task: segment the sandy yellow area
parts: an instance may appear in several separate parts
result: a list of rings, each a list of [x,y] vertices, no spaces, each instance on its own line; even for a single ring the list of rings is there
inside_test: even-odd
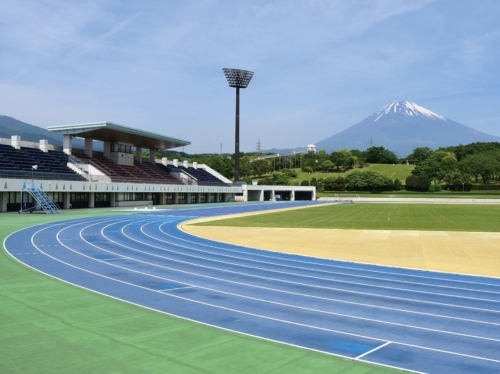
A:
[[[217,227],[213,226],[195,226],[185,222],[180,228],[191,234],[213,240],[245,246],[276,251],[342,260],[376,264],[410,268],[500,277],[500,233],[431,231],[367,230],[316,229],[260,228]]]

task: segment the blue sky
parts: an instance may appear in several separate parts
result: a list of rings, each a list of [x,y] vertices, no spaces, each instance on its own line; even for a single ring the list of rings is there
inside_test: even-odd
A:
[[[99,121],[109,121],[191,141],[185,151],[191,153],[220,152],[234,152],[235,90],[228,87],[221,68],[239,68],[256,72],[249,87],[241,92],[241,150],[254,151],[259,138],[263,149],[301,147],[322,140],[356,123],[392,101],[409,100],[455,121],[500,137],[500,0],[401,0],[247,1],[175,0],[116,1],[4,0],[0,3],[0,113],[41,127]]]

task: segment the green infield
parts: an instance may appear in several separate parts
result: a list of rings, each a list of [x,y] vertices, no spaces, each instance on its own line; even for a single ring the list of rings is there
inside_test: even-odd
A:
[[[0,373],[236,373],[333,373],[372,374],[401,372],[392,369],[366,364],[233,333],[177,318],[118,301],[62,282],[39,273],[18,263],[2,249],[0,258]],[[59,215],[31,214],[0,214],[0,237],[3,241],[8,234],[25,227],[59,220],[116,214],[107,209],[82,210],[66,211]]]
[[[255,215],[236,218],[225,219],[197,224],[208,226],[259,227],[300,228],[320,228],[390,230],[452,231],[500,232],[500,205],[448,204],[423,204],[349,203],[343,203],[289,211]]]

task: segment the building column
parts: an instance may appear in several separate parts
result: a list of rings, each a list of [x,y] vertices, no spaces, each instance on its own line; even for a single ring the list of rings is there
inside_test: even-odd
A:
[[[89,192],[89,208],[94,208],[95,204],[95,193],[93,192]]]
[[[174,200],[173,203],[174,204],[178,204],[178,196],[179,198],[178,194],[179,195],[176,191],[173,195]]]
[[[84,152],[86,156],[92,157],[93,153],[93,139],[85,138],[85,148]]]
[[[69,155],[71,155],[72,151],[72,140],[71,135],[67,134],[63,134],[63,152]]]
[[[116,205],[116,193],[112,192],[110,196],[110,205],[111,207],[115,207]]]
[[[1,192],[0,195],[0,211],[2,212],[6,212],[7,210],[8,192]]]
[[[110,159],[111,147],[111,143],[109,142],[104,141],[103,148],[103,156],[106,158]]]
[[[160,196],[159,201],[160,201],[160,205],[165,205],[166,195],[166,193],[164,192],[162,192],[158,195]]]
[[[275,191],[273,188],[271,191],[271,201],[275,201]]]
[[[290,201],[295,201],[295,190],[291,190],[290,197]]]
[[[63,195],[63,209],[70,209],[71,204],[70,201],[70,193],[68,192],[64,192]]]
[[[191,202],[191,193],[187,193],[186,196],[187,196],[186,200],[186,204],[190,204]]]
[[[136,153],[134,159],[137,163],[142,163],[142,147],[136,147]]]
[[[155,155],[156,149],[150,149],[150,154],[149,161],[154,164],[156,159]]]

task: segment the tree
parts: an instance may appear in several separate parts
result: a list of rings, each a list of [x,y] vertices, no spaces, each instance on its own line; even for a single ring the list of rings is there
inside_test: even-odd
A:
[[[366,162],[373,163],[389,164],[400,163],[398,158],[391,150],[386,149],[382,146],[378,147],[374,146],[370,147],[363,153],[366,158]]]
[[[454,171],[446,175],[443,179],[448,185],[449,188],[452,187],[456,190],[454,191],[459,191],[460,189],[465,190],[469,190],[470,188],[470,184],[472,183],[473,179],[473,178],[470,174],[464,173],[458,171]]]
[[[459,168],[464,172],[470,174],[474,176],[476,182],[478,182],[478,177],[481,176],[483,184],[487,184],[490,179],[492,179],[493,175],[500,172],[500,151],[489,151],[484,153],[474,154],[465,157],[459,164]]]
[[[334,166],[333,162],[330,160],[328,159],[324,161],[322,165],[324,171],[329,172],[331,168],[335,167]]]
[[[439,150],[434,152],[425,160],[419,163],[412,172],[412,175],[419,176],[425,176],[436,184],[440,184],[445,175],[453,171],[458,170],[458,165],[456,155],[452,152],[441,150]]]
[[[407,158],[407,159],[412,160],[417,160],[421,162],[427,159],[433,152],[432,148],[426,147],[418,147],[413,150],[413,152]]]
[[[250,163],[249,162],[251,173],[252,171],[252,175],[256,175],[259,179],[263,174],[269,173],[272,169],[272,168],[270,164],[267,160],[257,160]]]
[[[227,178],[230,179],[234,178],[234,160],[229,157],[212,156],[206,161],[206,165],[213,169]]]
[[[326,177],[324,181],[324,190],[327,191],[332,191],[334,190],[335,178],[333,177]]]
[[[394,189],[394,191],[400,191],[402,187],[402,184],[400,180],[396,178],[393,183]]]
[[[286,175],[282,173],[273,173],[272,176],[273,185],[286,185],[284,186],[290,185],[290,178]]]
[[[337,171],[340,171],[341,168],[346,169],[350,169],[354,167],[357,163],[358,162],[358,158],[352,154],[349,150],[345,149],[341,149],[336,152],[331,152],[333,153],[329,156],[335,166],[337,167]]]
[[[386,176],[376,172],[368,171],[355,171],[348,174],[345,178],[346,183],[349,190],[367,190],[376,191],[393,190],[393,183],[391,179]]]
[[[407,191],[408,190],[419,191],[428,191],[431,184],[431,181],[427,176],[423,175],[409,175],[411,176],[407,177],[405,182]]]

